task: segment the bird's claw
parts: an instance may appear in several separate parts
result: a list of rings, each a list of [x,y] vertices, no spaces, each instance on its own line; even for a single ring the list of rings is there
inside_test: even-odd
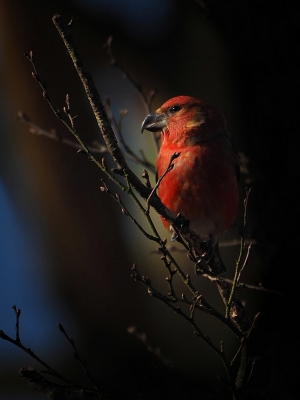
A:
[[[179,228],[179,232],[183,232],[187,229],[189,228],[190,221],[185,218],[182,214],[178,213],[176,217],[176,224]]]
[[[181,232],[185,232],[188,228],[190,223],[184,216],[179,213],[176,217],[175,224],[170,226],[170,230],[172,234],[171,239],[172,242],[177,241],[181,242],[180,235]]]
[[[195,272],[197,275],[201,275],[202,273],[209,272],[210,268],[209,265],[214,256],[214,246],[213,241],[209,239],[210,240],[204,241],[202,243],[203,253],[195,264]]]
[[[171,237],[171,241],[173,242],[177,240],[179,236],[177,232],[172,225],[171,227],[170,225]]]

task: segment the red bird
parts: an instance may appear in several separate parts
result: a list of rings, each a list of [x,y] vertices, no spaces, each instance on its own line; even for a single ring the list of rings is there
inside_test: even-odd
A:
[[[218,237],[229,228],[235,217],[239,199],[238,181],[239,175],[239,166],[238,157],[227,129],[223,114],[215,107],[199,99],[187,96],[179,96],[170,99],[157,110],[146,117],[142,125],[142,131],[145,129],[152,132],[161,131],[161,145],[156,162],[157,178],[166,172],[172,153],[180,152],[180,156],[173,161],[174,168],[165,175],[158,186],[158,195],[164,205],[176,215],[180,212],[189,222],[189,227],[205,242],[210,242],[212,250],[210,258],[216,258],[222,266],[220,270],[227,270],[219,257]],[[164,226],[169,229],[169,224],[166,220],[162,219]]]

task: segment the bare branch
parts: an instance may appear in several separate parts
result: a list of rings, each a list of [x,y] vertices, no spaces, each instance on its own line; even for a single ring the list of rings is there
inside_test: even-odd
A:
[[[108,194],[120,205],[122,213],[130,218],[132,221],[139,229],[147,239],[160,243],[160,240],[158,237],[151,235],[145,231],[145,230],[137,221],[125,206],[121,200],[120,196],[117,194],[113,194],[109,189],[106,184],[104,180],[102,178],[102,185],[104,185],[100,187],[100,190],[105,192]]]
[[[241,269],[245,268],[242,266],[241,268],[242,258],[243,257],[245,250],[245,236],[247,224],[247,208],[249,197],[251,190],[251,188],[247,188],[249,189],[246,189],[246,196],[244,200],[244,222],[243,226],[240,230],[241,232],[240,234],[241,238],[240,251],[239,256],[236,262],[235,272],[234,274],[233,283],[227,300],[226,309],[226,316],[228,316],[229,315],[232,302],[234,302],[234,295],[237,284],[241,273]],[[251,246],[249,246],[244,265],[248,262],[249,253],[251,249]],[[250,325],[248,328],[249,329]]]
[[[141,85],[137,83],[134,79],[121,65],[117,60],[113,53],[112,47],[112,43],[113,37],[109,36],[106,43],[103,46],[110,58],[110,63],[120,70],[126,79],[131,83],[138,93],[145,108],[146,114],[149,114],[151,111],[151,105],[157,90],[152,90],[147,97],[142,89]],[[158,154],[159,146],[159,137],[156,132],[151,132],[156,151]]]
[[[19,334],[19,317],[21,313],[21,310],[17,309],[16,306],[12,306],[16,314],[17,319],[16,328],[16,339],[13,339],[6,334],[3,330],[0,330],[0,338],[4,340],[8,341],[16,346],[22,350],[35,360],[46,369],[44,372],[57,378],[60,380],[73,386],[81,386],[74,383],[68,379],[59,374],[58,372],[51,367],[35,354],[30,348],[26,348],[21,342],[21,340]]]
[[[75,68],[81,80],[97,122],[99,128],[102,134],[104,140],[111,155],[117,166],[117,169],[127,175],[128,179],[135,190],[139,193],[142,198],[147,199],[152,190],[143,184],[140,180],[130,169],[127,164],[124,156],[119,146],[103,104],[92,77],[87,68],[73,41],[72,29],[70,24],[64,24],[60,15],[56,14],[53,18],[53,22],[59,33],[66,47],[73,62]],[[161,202],[157,195],[151,195],[151,206],[162,216],[169,221],[172,222],[173,215]]]
[[[16,323],[15,327],[16,333],[16,343],[21,343],[19,331],[19,319],[21,314],[21,310],[16,308],[15,304],[13,307],[12,307],[15,312],[16,318]]]
[[[51,399],[58,399],[79,400],[83,399],[92,400],[96,400],[105,399],[104,395],[90,389],[74,386],[59,385],[59,384],[52,382],[48,380],[41,374],[31,367],[27,368],[22,368],[19,372],[22,377],[29,382],[32,387],[45,395]]]
[[[125,151],[125,158],[143,166],[148,169],[155,174],[155,166],[144,157],[142,158],[135,154],[125,140],[122,131],[122,123],[123,117],[127,114],[127,110],[121,110],[120,113],[119,121],[117,122],[112,114],[111,110],[110,101],[108,98],[105,98],[104,104],[108,118],[113,129],[116,131],[115,134],[118,135],[120,143],[121,143]]]
[[[74,354],[75,359],[78,360],[87,376],[90,379],[94,386],[96,390],[99,390],[99,385],[95,379],[92,376],[89,371],[87,367],[87,363],[86,362],[82,360],[81,356],[80,356],[76,347],[74,339],[70,337],[69,336],[62,325],[60,323],[59,325],[59,329],[64,335],[73,348],[75,353]]]
[[[171,155],[169,163],[165,171],[159,178],[155,186],[152,190],[147,200],[148,203],[151,203],[151,198],[153,195],[157,190],[162,180],[166,175],[167,173],[171,171],[174,167],[173,161],[180,156],[180,152],[176,153],[174,153]]]

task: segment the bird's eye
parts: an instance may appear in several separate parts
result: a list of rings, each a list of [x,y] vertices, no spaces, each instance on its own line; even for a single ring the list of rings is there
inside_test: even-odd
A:
[[[171,107],[170,108],[171,113],[175,113],[180,110],[182,109],[182,107],[178,105],[175,105]]]

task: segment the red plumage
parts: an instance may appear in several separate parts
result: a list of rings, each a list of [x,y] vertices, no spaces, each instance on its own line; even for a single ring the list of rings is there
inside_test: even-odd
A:
[[[190,221],[190,229],[196,233],[202,241],[212,240],[213,245],[217,245],[217,237],[227,230],[235,217],[238,205],[238,157],[226,127],[224,116],[217,108],[196,98],[185,96],[179,96],[169,100],[160,107],[154,114],[150,114],[143,122],[142,129],[153,131],[161,131],[161,145],[156,162],[156,166],[158,178],[165,172],[169,164],[171,155],[175,152],[180,152],[180,156],[173,161],[174,167],[161,181],[158,188],[158,195],[164,205],[176,215],[180,213]],[[164,226],[168,229],[169,223],[163,219]]]

